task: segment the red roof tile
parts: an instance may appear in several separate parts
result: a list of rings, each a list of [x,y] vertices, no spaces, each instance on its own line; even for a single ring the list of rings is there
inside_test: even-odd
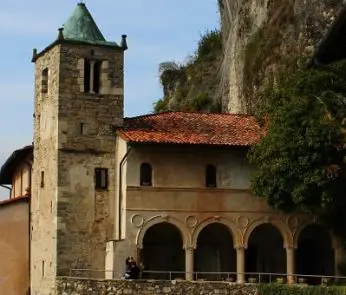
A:
[[[159,143],[182,144],[222,145],[231,146],[250,146],[259,141],[264,132],[259,126],[253,116],[245,115],[202,113],[167,112],[130,118],[125,118],[123,127],[117,130],[120,137],[129,142],[144,143]]]

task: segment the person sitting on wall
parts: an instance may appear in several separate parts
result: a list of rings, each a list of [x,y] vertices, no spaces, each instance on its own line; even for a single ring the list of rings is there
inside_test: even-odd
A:
[[[134,258],[133,257],[129,257],[131,258],[130,267],[130,275],[132,279],[138,279],[139,277],[140,270]]]
[[[125,261],[125,279],[131,279],[131,257],[127,257]]]
[[[138,279],[139,277],[140,270],[134,258],[132,257],[128,257],[125,261],[126,266],[125,275],[125,279]]]

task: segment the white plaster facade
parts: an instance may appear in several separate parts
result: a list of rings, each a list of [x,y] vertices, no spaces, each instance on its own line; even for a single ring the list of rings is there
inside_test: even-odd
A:
[[[119,137],[117,147],[117,159],[123,159],[127,151],[122,170],[122,204],[121,209],[117,208],[116,212],[122,212],[122,240],[108,242],[109,253],[107,257],[106,269],[111,270],[116,277],[122,276],[124,271],[124,261],[127,256],[134,256],[140,259],[138,254],[143,247],[143,240],[147,231],[156,224],[167,222],[173,224],[179,229],[183,242],[183,248],[186,252],[186,278],[191,280],[194,269],[194,253],[197,246],[197,239],[202,230],[208,225],[214,223],[220,223],[226,225],[233,237],[233,245],[237,253],[237,280],[243,283],[245,268],[245,254],[251,233],[262,224],[272,224],[280,233],[283,240],[283,247],[286,251],[286,274],[295,274],[295,251],[298,246],[299,235],[306,226],[316,221],[313,217],[301,214],[293,215],[285,215],[270,208],[264,200],[253,196],[250,189],[250,179],[254,169],[248,162],[246,155],[246,149],[238,148],[156,145],[129,145]],[[205,188],[205,168],[209,163],[217,167],[217,188]],[[150,163],[152,167],[152,186],[140,186],[140,167],[141,163]],[[338,255],[339,251],[336,241],[331,236],[336,259],[340,259]],[[109,278],[112,272],[107,272]],[[118,231],[115,236],[119,236]]]

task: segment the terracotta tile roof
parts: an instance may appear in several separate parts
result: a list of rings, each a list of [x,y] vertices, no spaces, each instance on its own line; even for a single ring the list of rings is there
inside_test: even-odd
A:
[[[181,144],[192,144],[230,146],[250,146],[259,141],[264,132],[259,126],[253,116],[245,115],[224,114],[202,113],[167,112],[157,114],[140,116],[131,118],[125,118],[124,123],[124,127],[118,129],[118,135],[126,141],[136,143],[158,143]]]

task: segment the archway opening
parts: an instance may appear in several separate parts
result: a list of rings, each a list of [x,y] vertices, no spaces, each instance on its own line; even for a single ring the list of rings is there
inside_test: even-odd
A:
[[[197,273],[197,278],[209,280],[224,280],[234,278],[234,272],[236,272],[236,253],[234,249],[232,235],[228,227],[220,223],[212,223],[203,228],[201,232],[199,233],[197,241],[197,248],[195,254],[195,270]]]
[[[296,273],[302,275],[310,275],[315,277],[305,277],[308,284],[321,284],[321,276],[331,276],[335,275],[334,262],[334,252],[332,246],[331,238],[329,233],[322,225],[312,224],[303,229],[298,238],[298,243],[296,253]]]
[[[141,252],[141,256],[144,266],[143,278],[150,279],[167,279],[184,278],[185,260],[185,253],[183,249],[183,240],[180,231],[175,225],[165,222],[154,225],[148,229],[144,236],[143,243],[143,248]]]
[[[282,274],[286,274],[286,252],[284,248],[283,238],[279,230],[274,226],[270,224],[262,224],[254,229],[251,234],[248,241],[248,247],[246,251],[246,263],[245,268],[248,278],[251,277],[257,278],[258,281],[263,282],[268,282],[273,281],[278,277],[282,277]]]

